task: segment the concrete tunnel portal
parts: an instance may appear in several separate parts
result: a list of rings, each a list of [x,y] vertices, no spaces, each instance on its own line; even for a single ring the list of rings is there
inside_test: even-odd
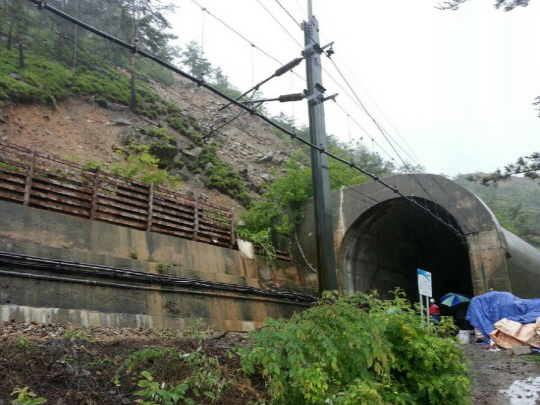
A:
[[[417,268],[432,272],[433,295],[436,299],[449,292],[477,295],[493,290],[510,292],[522,298],[540,298],[540,251],[501,227],[496,218],[483,201],[460,185],[444,177],[430,174],[403,174],[385,178],[386,183],[398,189],[407,198],[397,197],[393,190],[377,182],[370,182],[332,192],[331,196],[337,276],[340,290],[352,293],[376,290],[382,298],[389,298],[397,287],[402,288],[410,301],[418,301]],[[302,205],[303,221],[298,232],[299,244],[303,250],[295,252],[295,256],[305,258],[299,265],[309,267],[308,263],[317,263],[317,250],[315,245],[313,203],[311,198]],[[412,199],[429,210],[430,214],[410,201]],[[452,225],[453,229],[437,219]]]
[[[431,272],[433,279],[433,296],[439,298],[448,292],[457,292],[469,295],[473,294],[468,248],[465,239],[451,229],[403,198],[397,198],[382,202],[364,212],[350,228],[343,240],[342,251],[342,266],[347,285],[355,291],[377,291],[382,298],[391,298],[391,291],[398,287],[404,290],[409,299],[415,301],[419,299],[416,273],[418,268]],[[416,199],[419,203],[436,213],[446,222],[459,229],[458,223],[444,208],[424,199]]]

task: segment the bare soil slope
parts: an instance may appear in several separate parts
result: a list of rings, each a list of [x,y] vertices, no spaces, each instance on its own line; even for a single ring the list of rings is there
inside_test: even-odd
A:
[[[153,128],[163,120],[159,118],[151,119],[135,114],[124,106],[112,104],[104,108],[95,103],[91,97],[78,97],[62,102],[55,108],[42,105],[14,104],[0,104],[0,140],[27,147],[35,146],[39,151],[66,159],[84,163],[96,158],[108,164],[115,160],[114,152],[120,147],[120,136],[126,132]],[[295,149],[270,131],[269,125],[256,118],[243,114],[231,122],[227,122],[242,113],[238,108],[232,107],[219,112],[224,103],[222,99],[188,81],[178,78],[173,88],[164,89],[154,84],[154,90],[164,99],[181,107],[184,116],[193,118],[200,124],[202,135],[219,143],[218,157],[243,176],[246,187],[252,197],[257,197],[270,172],[272,166],[279,167]],[[200,196],[215,203],[229,206],[240,205],[228,196],[215,190],[208,190],[204,185],[204,176],[191,173],[179,190],[191,195]],[[188,138],[169,128],[169,133],[176,138],[182,151],[192,147]]]

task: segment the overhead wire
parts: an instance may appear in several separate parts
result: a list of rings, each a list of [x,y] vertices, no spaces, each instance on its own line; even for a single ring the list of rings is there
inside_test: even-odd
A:
[[[389,139],[390,137],[378,122],[371,114],[367,109],[358,96],[344,75],[329,54],[328,56],[328,60],[329,58],[343,80],[347,85],[359,103],[362,107],[364,111],[371,119],[380,131],[391,147],[394,152],[398,156],[406,170],[410,171],[409,175],[414,179],[428,197],[433,203],[439,204],[414,173],[410,169],[405,161]],[[402,148],[402,149],[412,160],[412,157]],[[435,210],[437,210],[437,205],[435,205]],[[436,217],[438,214],[436,211]]]
[[[393,145],[389,138],[390,134],[376,121],[359,98],[354,90],[332,58],[329,58],[342,78],[353,93],[355,98],[362,109],[373,121],[381,132],[403,164],[405,169],[409,169],[407,164]],[[285,27],[261,2],[260,0],[256,0],[263,8],[294,41],[298,45],[302,48],[304,48]],[[414,155],[414,159],[398,142],[397,144],[414,163],[421,167],[423,167],[418,158],[411,149],[411,153]],[[368,132],[355,121],[356,124],[367,136],[371,138],[373,144],[377,144],[377,146],[387,154],[391,160],[394,160],[374,139]],[[294,22],[298,26],[302,29],[302,26],[282,4],[277,0],[276,1],[277,3]],[[415,179],[415,180],[427,195],[429,199],[435,202],[433,198],[412,172],[411,174]],[[453,199],[434,177],[430,175],[436,183],[446,195]],[[345,90],[333,77],[330,73],[325,70],[325,73],[343,90]],[[391,123],[390,123],[400,138],[407,144]],[[351,118],[350,114],[346,115]],[[350,94],[346,93],[350,98]],[[388,122],[389,120],[385,117]]]
[[[297,21],[296,20],[288,10],[283,6],[279,0],[275,0],[277,3],[285,12],[295,23],[298,26],[302,29],[302,25]]]
[[[294,42],[300,46],[300,48],[303,48],[303,46],[285,27],[273,14],[260,0],[256,0],[261,6],[274,20],[289,36]]]
[[[415,153],[413,149],[409,146],[407,142],[400,133],[395,127],[392,122],[377,105],[373,99],[370,96],[362,87],[358,80],[354,75],[349,67],[345,63],[343,59],[337,54],[334,56],[347,68],[349,72],[368,98],[378,110],[380,114],[393,130],[402,141],[409,150],[416,160],[416,164],[423,166],[421,160]]]
[[[398,156],[404,165],[404,169],[409,169],[406,163],[397,151],[387,136],[388,132],[379,124],[369,112],[356,93],[333,59],[329,57],[339,74],[353,93],[358,103],[367,115],[371,118],[383,135],[394,151]],[[437,185],[454,203],[457,207],[457,202],[442,186],[432,174],[428,174]],[[415,173],[408,173],[415,178],[415,180],[434,203],[436,202],[430,194],[420,182],[414,174]],[[414,163],[421,167],[424,166],[412,157],[400,145],[400,147]],[[476,233],[466,225],[465,225],[468,229],[469,233]],[[387,156],[394,160],[390,155],[386,152]],[[363,129],[357,122],[356,124],[363,130]],[[364,133],[371,137],[365,130]],[[375,142],[373,138],[371,138],[373,142]],[[477,229],[479,225],[477,222]],[[460,215],[464,215],[461,212]]]
[[[279,64],[283,65],[283,62],[282,62],[258,46],[254,44],[254,42],[250,40],[245,36],[235,29],[204,7],[199,4],[196,0],[190,0],[199,7],[205,12],[223,25],[242,39],[250,44],[250,45],[258,50],[266,56]],[[302,76],[299,75],[297,76],[305,80]],[[28,1],[34,1],[30,0]],[[38,1],[40,0],[35,0]]]
[[[363,193],[352,186],[330,175],[331,179],[345,187],[347,187],[346,194],[353,195],[348,191],[351,190],[362,196],[378,203],[379,201],[368,195]],[[248,111],[242,111],[241,114],[237,115],[218,128],[212,131],[218,131],[235,120],[248,113]],[[311,168],[310,164],[304,162],[293,156],[282,151],[281,153],[290,158],[307,167]],[[56,50],[52,46],[41,40],[29,34],[24,34],[28,37],[40,42],[52,50]],[[112,75],[109,75],[111,79],[118,82],[128,87],[131,85],[127,82],[123,82]],[[246,134],[256,139],[260,140],[244,129],[237,126],[236,127]],[[165,91],[178,97],[180,97],[179,95],[173,93],[166,88]],[[89,55],[88,51],[83,47],[79,45],[82,50]],[[374,204],[364,199],[363,202],[373,205]],[[62,36],[68,40],[73,41],[72,39],[64,35]],[[64,53],[66,52],[60,52],[65,56],[70,56]],[[32,19],[33,22],[39,22],[38,20]],[[287,167],[294,168],[290,165],[286,164]],[[267,146],[272,147],[269,144],[263,143]],[[31,21],[26,18],[27,23]],[[85,64],[84,60],[79,62]],[[0,21],[5,23],[5,21],[1,20]]]

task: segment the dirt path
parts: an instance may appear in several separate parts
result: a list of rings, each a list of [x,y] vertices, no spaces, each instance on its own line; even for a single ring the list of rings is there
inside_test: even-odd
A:
[[[472,361],[471,370],[473,377],[472,405],[540,405],[540,356],[525,355],[521,356],[513,355],[510,351],[504,350],[493,352],[476,345],[464,345],[467,356]]]

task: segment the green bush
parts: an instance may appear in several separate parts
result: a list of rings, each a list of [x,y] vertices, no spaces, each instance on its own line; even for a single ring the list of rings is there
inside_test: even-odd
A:
[[[187,355],[175,348],[152,348],[141,350],[130,355],[116,372],[115,383],[120,386],[122,378],[129,377],[134,372],[143,368],[139,374],[142,378],[138,381],[138,386],[142,389],[134,393],[140,398],[135,402],[148,405],[161,404],[186,404],[190,405],[203,404],[214,404],[218,402],[223,392],[229,384],[230,377],[226,377],[222,372],[222,367],[217,358],[206,355],[203,351],[202,340],[196,349]]]
[[[463,352],[453,337],[443,337],[451,326],[445,321],[439,334],[433,329],[423,329],[418,314],[399,294],[395,300],[382,301],[372,296],[361,295],[337,298],[329,294],[315,307],[295,316],[289,320],[266,320],[266,326],[249,334],[253,342],[249,347],[239,350],[244,371],[251,374],[260,371],[266,380],[274,405],[324,405],[382,405],[441,404],[464,405],[469,404],[469,381]]]
[[[19,102],[40,102],[54,105],[56,101],[67,97],[70,93],[69,89],[71,77],[71,72],[56,62],[49,61],[44,58],[28,52],[25,59],[26,69],[20,70],[18,63],[18,52],[0,49],[0,90],[5,96]],[[24,81],[17,80],[9,76],[14,73],[22,77]]]
[[[180,183],[179,177],[169,175],[167,171],[160,168],[160,160],[150,153],[150,145],[138,145],[132,142],[128,147],[129,154],[126,157],[126,152],[120,151],[116,153],[118,160],[110,167],[111,173],[131,179],[136,179],[147,184],[153,183],[156,185],[167,185],[172,188],[177,188]]]

